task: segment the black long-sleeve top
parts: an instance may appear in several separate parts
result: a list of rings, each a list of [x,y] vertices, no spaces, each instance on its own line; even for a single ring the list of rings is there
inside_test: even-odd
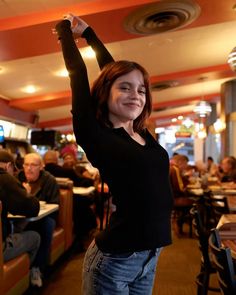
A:
[[[108,184],[117,210],[111,214],[109,226],[96,237],[96,243],[101,251],[113,253],[120,253],[134,251],[140,251],[164,246],[171,243],[171,227],[170,220],[173,201],[169,181],[169,161],[167,153],[156,141],[146,129],[141,134],[147,144],[141,145],[131,138],[124,128],[112,128],[101,126],[95,117],[94,104],[90,92],[86,67],[73,39],[69,21],[64,20],[56,26],[62,48],[65,63],[69,73],[72,91],[72,103],[73,125],[77,143],[82,146],[93,166],[98,168],[103,179]],[[83,36],[96,52],[98,61],[100,67],[113,60],[109,53],[90,27],[84,31]]]
[[[3,242],[6,238],[10,231],[10,227],[9,220],[7,217],[8,212],[14,215],[23,215],[27,217],[33,217],[38,215],[39,209],[39,202],[37,198],[32,196],[28,196],[26,190],[16,178],[7,173],[4,169],[0,168],[0,200],[2,203],[2,214],[1,219],[2,217],[3,231]]]

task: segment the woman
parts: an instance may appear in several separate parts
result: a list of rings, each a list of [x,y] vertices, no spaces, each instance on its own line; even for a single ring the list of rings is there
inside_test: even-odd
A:
[[[221,165],[222,172],[223,172],[221,176],[221,182],[236,182],[236,158],[232,156],[227,156],[222,160]]]
[[[98,168],[102,178],[109,186],[117,210],[111,215],[108,227],[99,233],[89,247],[85,256],[83,271],[83,294],[140,294],[144,295],[152,293],[153,284],[157,260],[163,246],[171,243],[170,219],[172,207],[172,199],[169,181],[169,161],[167,153],[156,141],[144,127],[144,122],[151,111],[151,97],[149,86],[148,74],[143,67],[136,63],[127,61],[114,62],[112,57],[90,27],[79,18],[69,14],[68,18],[57,24],[56,30],[60,40],[65,63],[69,73],[72,91],[72,103],[73,127],[77,142],[84,150],[91,164]],[[86,67],[73,39],[81,36],[86,39],[88,43],[96,52],[98,62],[102,71],[90,90]]]

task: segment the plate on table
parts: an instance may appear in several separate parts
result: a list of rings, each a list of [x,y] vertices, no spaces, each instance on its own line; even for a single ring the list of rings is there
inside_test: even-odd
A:
[[[197,189],[201,188],[201,185],[199,184],[188,184],[187,187],[189,189]]]
[[[195,195],[202,195],[203,193],[203,189],[201,188],[195,188],[197,189],[192,189],[188,190],[191,191],[189,192]]]
[[[222,189],[222,187],[218,185],[212,185],[208,186],[209,189],[213,191],[218,191]]]

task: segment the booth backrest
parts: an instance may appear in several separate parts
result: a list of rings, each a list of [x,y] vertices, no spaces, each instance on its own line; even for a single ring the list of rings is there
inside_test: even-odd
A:
[[[58,220],[58,226],[63,228],[64,229],[65,239],[65,250],[66,250],[71,246],[73,239],[73,192],[72,187],[68,188],[60,188],[60,206]]]

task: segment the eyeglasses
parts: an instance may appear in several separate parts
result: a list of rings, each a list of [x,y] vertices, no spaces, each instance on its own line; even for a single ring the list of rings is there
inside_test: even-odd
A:
[[[23,167],[26,168],[36,168],[40,166],[40,164],[31,163],[29,164],[30,163],[27,163],[23,164]]]

